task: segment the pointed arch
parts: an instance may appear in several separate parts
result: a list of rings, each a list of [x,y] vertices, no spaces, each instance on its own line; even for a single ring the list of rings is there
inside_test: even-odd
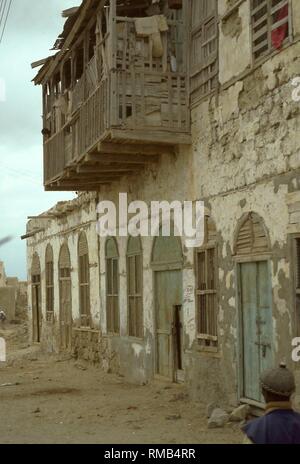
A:
[[[250,212],[243,216],[239,223],[235,234],[234,247],[234,255],[238,256],[253,255],[258,255],[272,252],[271,251],[271,248],[269,236],[268,232],[265,226],[264,220],[255,212]]]
[[[59,265],[60,275],[65,272],[62,270],[71,270],[71,264],[70,253],[69,248],[67,243],[64,243],[61,247],[60,251],[59,260]]]

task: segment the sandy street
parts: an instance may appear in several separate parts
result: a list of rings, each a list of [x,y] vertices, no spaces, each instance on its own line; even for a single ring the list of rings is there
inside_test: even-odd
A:
[[[42,355],[36,349],[27,347],[24,341],[21,349],[15,350],[10,355],[7,364],[0,364],[0,384],[5,386],[0,386],[1,408],[1,416],[0,429],[1,443],[69,443],[134,444],[138,443],[151,444],[240,443],[243,438],[238,425],[230,424],[223,429],[208,430],[207,425],[205,405],[196,405],[188,400],[184,385],[156,382],[147,386],[135,386],[126,384],[122,378],[104,373],[98,368],[84,365],[71,359]],[[15,331],[6,330],[6,334],[10,340],[9,345],[14,350]],[[22,340],[22,327],[20,327],[17,339]]]

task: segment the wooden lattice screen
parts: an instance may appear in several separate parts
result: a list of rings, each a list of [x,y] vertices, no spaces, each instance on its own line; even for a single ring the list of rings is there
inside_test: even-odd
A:
[[[49,319],[48,314],[50,313],[52,314],[54,310],[54,265],[53,250],[51,246],[52,245],[48,245],[46,249],[46,305],[47,319]]]
[[[191,0],[191,57],[190,61],[191,69],[191,94],[192,102],[196,101],[207,95],[217,88],[218,82],[218,27],[217,4],[217,0]]]
[[[268,54],[277,49],[281,49],[285,42],[289,40],[291,34],[290,21],[291,12],[289,6],[289,0],[251,0],[251,12],[252,34],[252,38],[253,56],[255,60]]]
[[[204,245],[196,253],[196,287],[197,309],[197,335],[200,345],[207,348],[216,348],[218,344],[217,309],[217,282],[216,277],[217,265],[216,242],[216,230],[213,221],[207,217],[205,227],[205,238]]]
[[[140,338],[143,338],[143,312],[142,289],[143,275],[142,252],[141,242],[140,237],[131,237],[128,242],[127,257],[127,278],[128,300],[128,324],[129,336]]]
[[[243,223],[240,229],[237,237],[235,249],[236,255],[258,255],[262,253],[266,253],[270,251],[268,239],[267,234],[261,219],[259,216],[251,212]]]
[[[79,283],[80,305],[81,325],[88,327],[90,324],[90,280],[89,263],[88,244],[86,235],[83,231],[79,237],[78,247],[79,265]]]
[[[107,331],[110,333],[119,334],[120,328],[119,301],[119,256],[117,246],[114,238],[109,238],[106,244],[106,301],[107,323]]]

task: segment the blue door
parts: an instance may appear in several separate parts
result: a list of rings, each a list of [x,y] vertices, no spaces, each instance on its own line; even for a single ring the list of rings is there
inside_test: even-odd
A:
[[[242,337],[241,341],[242,353],[242,396],[246,399],[253,400],[260,403],[263,401],[260,389],[260,376],[263,371],[268,368],[273,367],[274,355],[273,357],[272,299],[271,282],[268,261],[262,261],[260,262],[251,262],[240,265],[240,285],[242,329]]]
[[[176,311],[176,307],[181,307],[183,298],[182,281],[182,271],[173,270],[175,271],[164,271],[155,273],[156,305],[156,373],[173,381],[175,373],[175,354],[182,348],[174,346],[174,327]]]

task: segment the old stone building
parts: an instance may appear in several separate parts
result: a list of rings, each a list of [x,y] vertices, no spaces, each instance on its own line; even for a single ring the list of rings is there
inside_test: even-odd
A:
[[[300,4],[298,0],[265,0],[99,1],[85,0],[79,8],[64,13],[68,17],[64,31],[56,43],[57,55],[36,64],[43,65],[34,82],[43,85],[44,104],[45,190],[73,190],[81,193],[74,201],[62,203],[28,223],[26,236],[28,245],[28,274],[31,284],[32,341],[41,343],[50,351],[71,350],[78,356],[98,363],[107,370],[120,372],[130,382],[147,383],[155,376],[186,382],[193,398],[209,401],[219,399],[234,404],[240,401],[256,405],[261,403],[259,376],[262,370],[284,359],[296,373],[300,390],[300,366],[292,361],[292,340],[300,334],[300,91]],[[128,201],[205,201],[206,213],[205,242],[200,249],[187,248],[183,237],[122,237],[100,238],[97,233],[97,203],[108,199],[118,205],[120,191],[128,194]]]

